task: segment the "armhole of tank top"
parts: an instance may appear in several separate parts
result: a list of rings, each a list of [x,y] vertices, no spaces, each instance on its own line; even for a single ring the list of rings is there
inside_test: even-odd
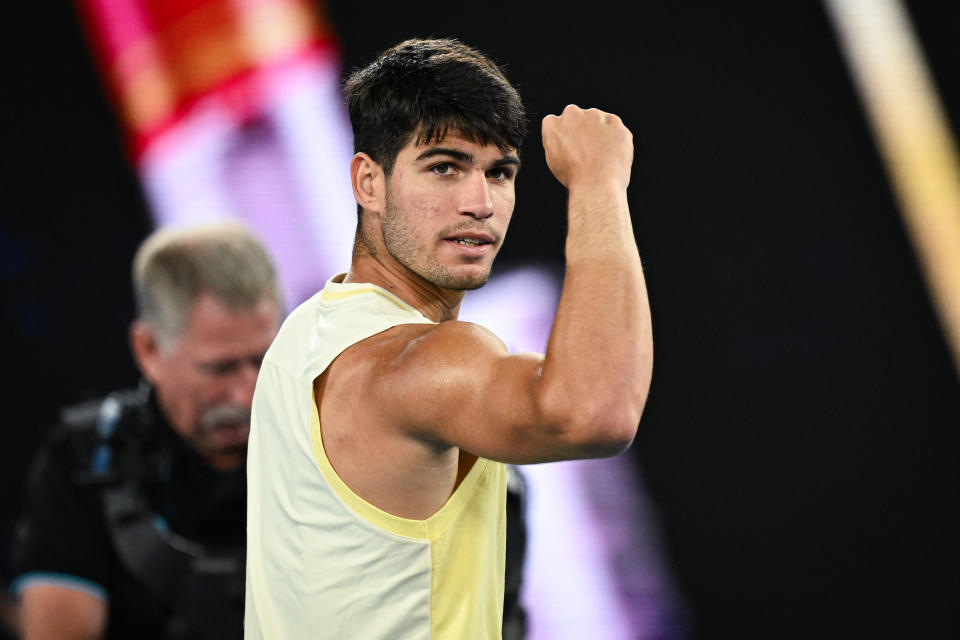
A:
[[[366,522],[388,532],[407,537],[421,539],[436,539],[456,517],[476,488],[480,478],[490,463],[487,459],[478,457],[470,470],[453,493],[437,512],[425,520],[418,520],[403,518],[386,512],[358,496],[339,476],[327,457],[323,444],[322,430],[315,396],[311,384],[310,403],[310,435],[315,461],[328,485],[347,509]]]
[[[310,435],[313,448],[315,461],[328,485],[341,502],[353,513],[366,522],[388,532],[410,538],[427,539],[426,530],[422,521],[403,518],[388,513],[371,504],[359,496],[340,478],[327,457],[323,444],[321,425],[315,397],[311,385],[310,404]]]

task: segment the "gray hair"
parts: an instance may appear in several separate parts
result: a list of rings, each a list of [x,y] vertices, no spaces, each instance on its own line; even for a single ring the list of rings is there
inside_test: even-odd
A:
[[[180,336],[186,328],[188,317],[195,302],[203,294],[209,294],[234,311],[250,310],[266,297],[276,302],[279,311],[281,304],[274,265],[265,247],[248,228],[236,221],[224,221],[211,224],[159,229],[148,236],[140,246],[134,258],[132,274],[134,294],[139,319],[152,328],[163,341]]]

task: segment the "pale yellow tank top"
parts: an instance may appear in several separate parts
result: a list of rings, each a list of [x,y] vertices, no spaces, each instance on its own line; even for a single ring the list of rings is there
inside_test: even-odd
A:
[[[398,324],[432,322],[397,297],[374,285],[338,282],[339,275],[289,315],[264,360],[255,393],[248,459],[247,583],[244,637],[273,639],[458,640],[501,638],[504,577],[506,473],[504,464],[480,458],[439,512],[424,521],[395,517],[362,500],[339,478],[325,455],[321,427],[312,394],[313,381],[346,347]]]

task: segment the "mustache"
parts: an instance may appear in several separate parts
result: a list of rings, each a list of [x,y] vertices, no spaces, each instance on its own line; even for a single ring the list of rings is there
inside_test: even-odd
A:
[[[229,404],[224,404],[213,407],[204,413],[200,420],[200,425],[204,430],[209,431],[214,430],[222,426],[240,423],[250,425],[251,410],[245,407]]]
[[[485,223],[471,220],[466,220],[462,222],[445,228],[440,233],[440,237],[448,237],[461,232],[472,232],[487,235],[493,238],[493,243],[496,244],[501,240],[501,235],[497,233]]]

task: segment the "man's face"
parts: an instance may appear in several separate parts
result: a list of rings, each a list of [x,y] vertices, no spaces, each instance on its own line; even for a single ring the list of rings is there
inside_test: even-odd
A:
[[[202,294],[191,309],[185,329],[181,335],[162,344],[151,335],[146,338],[152,345],[138,347],[136,332],[150,329],[142,326],[134,331],[134,349],[142,369],[155,388],[159,405],[173,428],[216,468],[234,468],[242,462],[248,437],[253,392],[262,359],[278,330],[279,315],[276,303],[268,297],[250,309],[235,312],[208,294]]]
[[[515,177],[520,164],[515,151],[504,154],[494,145],[481,146],[451,133],[442,142],[418,146],[411,141],[399,153],[386,186],[385,209],[381,216],[383,237],[387,251],[402,265],[437,286],[448,289],[463,290],[479,288],[488,280],[493,261],[501,246],[513,211],[515,200]]]

